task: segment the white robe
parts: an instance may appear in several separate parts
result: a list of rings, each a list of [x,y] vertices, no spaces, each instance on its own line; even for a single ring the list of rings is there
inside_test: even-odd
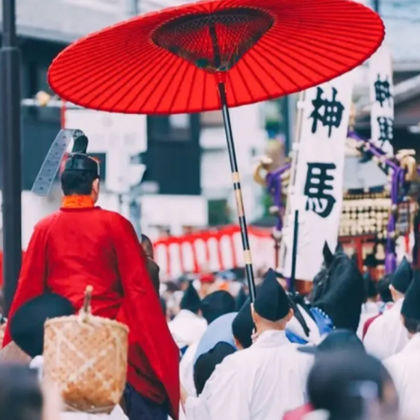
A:
[[[416,420],[420,419],[420,405],[419,401],[420,389],[420,333],[416,333],[411,339],[402,351],[385,360],[385,365],[392,377],[398,393],[399,398],[400,412],[401,418],[405,420]]]
[[[197,340],[196,342],[190,345],[181,360],[179,368],[180,374],[180,380],[181,384],[184,388],[188,395],[195,396],[196,392],[193,375],[194,364],[194,360],[200,340]]]
[[[357,333],[358,336],[361,340],[363,337],[363,329],[366,321],[371,318],[379,314],[379,306],[376,302],[372,302],[368,301],[362,305],[360,319],[358,328]]]
[[[365,347],[367,352],[381,360],[385,359],[401,351],[408,342],[409,339],[408,332],[402,322],[401,317],[401,310],[403,299],[400,299],[388,310],[382,315],[373,321],[368,330],[363,341]]]
[[[207,323],[205,319],[202,318],[190,311],[183,308],[176,316],[173,320],[168,323],[169,329],[176,343],[180,349],[191,344],[200,339],[207,327]]]
[[[188,397],[185,406],[187,420],[262,420],[281,419],[286,411],[296,408],[305,402],[305,391],[307,374],[312,363],[312,357],[297,351],[297,346],[288,341],[284,331],[265,331],[250,348],[237,352],[226,357],[216,368],[199,397]]]

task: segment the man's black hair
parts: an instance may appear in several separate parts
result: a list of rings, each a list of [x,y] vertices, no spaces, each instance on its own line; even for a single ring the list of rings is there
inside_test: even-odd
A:
[[[64,195],[89,195],[92,191],[92,185],[94,180],[98,178],[96,174],[92,172],[76,170],[64,170],[61,176],[61,184]]]
[[[384,407],[392,411],[396,410],[397,404],[395,388],[395,399],[387,398],[385,391],[386,384],[392,384],[392,380],[389,374],[380,361],[367,354],[347,350],[324,353],[316,359],[307,380],[307,390],[310,402],[315,409],[323,409],[329,411],[329,420],[354,420],[362,418],[365,413],[366,406],[363,397],[363,385],[373,386],[376,394],[376,399],[388,407]]]
[[[408,318],[404,316],[403,318],[404,320],[404,324],[409,333],[414,334],[419,333],[420,331],[420,321],[412,318]]]

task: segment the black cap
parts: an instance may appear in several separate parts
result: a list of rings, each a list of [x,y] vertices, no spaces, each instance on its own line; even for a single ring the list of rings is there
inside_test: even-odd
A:
[[[201,305],[203,316],[209,324],[220,316],[230,312],[235,312],[235,301],[232,295],[225,291],[217,291],[208,295],[202,300]]]
[[[72,153],[68,158],[65,164],[65,171],[81,171],[91,173],[99,177],[99,167],[98,163],[95,159],[91,157],[86,154],[78,153]]]
[[[400,293],[405,294],[412,280],[413,276],[413,272],[411,266],[405,256],[394,273],[392,277],[391,282],[392,286]]]
[[[269,269],[265,276],[262,284],[258,291],[254,304],[254,309],[261,317],[271,321],[277,321],[285,317],[288,313],[291,307],[287,296],[284,290],[278,281],[275,271],[271,269]]]
[[[46,293],[35,298],[27,302],[19,308],[11,319],[10,324],[10,330],[13,341],[25,352],[32,357],[42,354],[43,350],[44,332],[44,324],[47,319],[63,316],[73,315],[75,312],[71,302],[65,298],[53,293]]]
[[[254,326],[251,313],[250,299],[248,298],[244,303],[239,311],[233,320],[232,325],[232,330],[233,336],[241,343],[242,347],[247,348],[252,345],[252,334]]]
[[[180,303],[180,308],[183,309],[189,310],[192,312],[196,313],[198,312],[200,308],[201,302],[200,298],[195,288],[192,283],[190,281],[189,285],[185,291]]]
[[[99,166],[98,162],[87,154],[88,139],[85,135],[81,130],[76,130],[74,134],[74,142],[72,152],[68,158],[65,164],[65,171],[78,171],[89,172],[99,177]]]
[[[415,320],[420,321],[420,271],[415,271],[414,278],[407,290],[405,296],[401,310],[401,313],[404,317]]]
[[[353,331],[346,329],[336,329],[331,332],[318,346],[303,346],[298,348],[299,351],[306,353],[316,354],[331,351],[341,350],[358,351],[364,351],[364,347],[361,341]]]

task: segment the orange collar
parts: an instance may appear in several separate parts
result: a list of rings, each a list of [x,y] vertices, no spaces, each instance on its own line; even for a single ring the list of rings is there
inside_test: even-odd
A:
[[[62,208],[70,209],[85,208],[93,208],[94,204],[93,200],[90,195],[67,195],[69,196],[64,196],[62,200]]]

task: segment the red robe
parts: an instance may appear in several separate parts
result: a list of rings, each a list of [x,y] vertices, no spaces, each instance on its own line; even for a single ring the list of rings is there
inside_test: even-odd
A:
[[[164,402],[167,396],[170,402],[172,416],[178,418],[179,394],[179,355],[177,347],[172,339],[156,293],[147,271],[143,251],[131,224],[119,214],[103,210],[98,207],[72,209],[64,208],[39,222],[36,226],[24,258],[17,289],[9,314],[9,320],[19,307],[27,301],[47,291],[56,293],[69,299],[77,311],[82,307],[86,285],[93,285],[92,306],[93,314],[119,320],[130,327],[128,381],[140,393],[158,403]],[[7,328],[3,344],[5,345],[12,339]]]

